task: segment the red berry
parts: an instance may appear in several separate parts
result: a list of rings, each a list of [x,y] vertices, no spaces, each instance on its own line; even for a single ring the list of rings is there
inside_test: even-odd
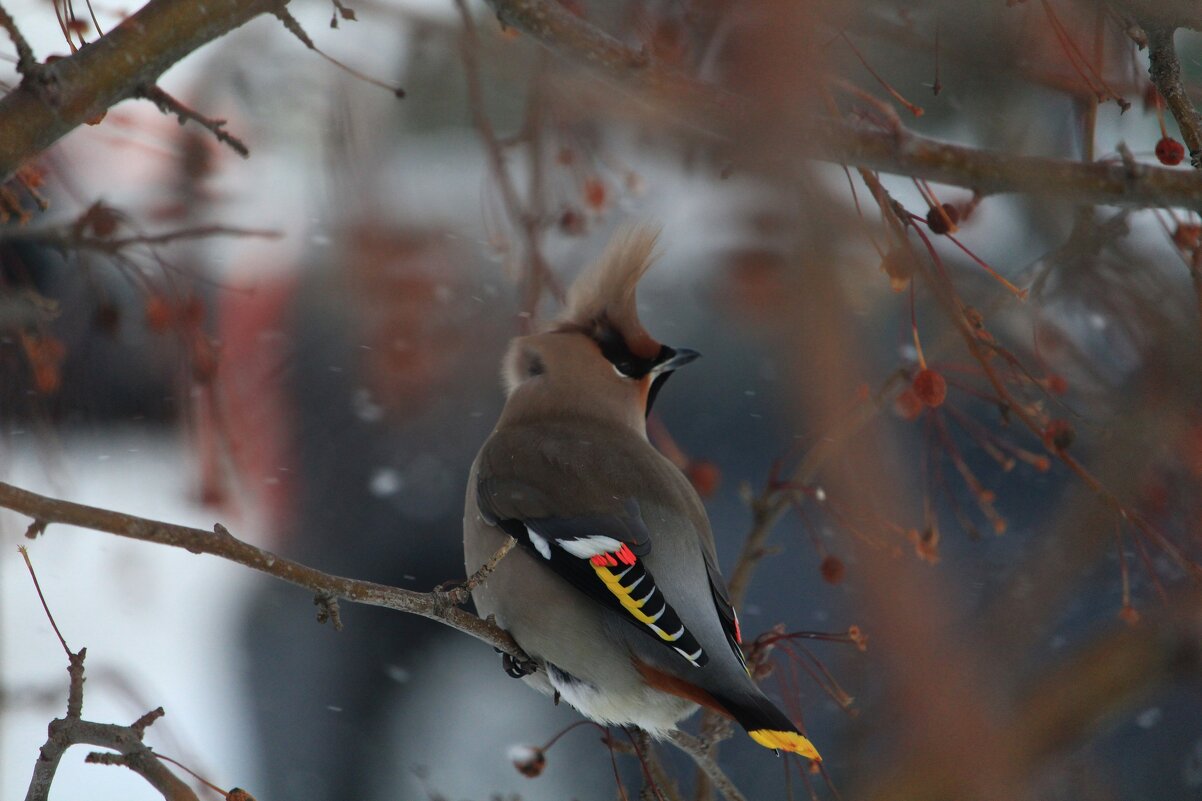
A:
[[[720,484],[721,474],[717,466],[709,461],[700,460],[691,462],[686,469],[686,475],[702,498],[709,498],[715,493]]]
[[[1065,378],[1058,374],[1050,374],[1046,380],[1046,387],[1049,392],[1055,395],[1064,395],[1068,389],[1068,384]]]
[[[947,387],[946,382],[942,375],[930,369],[923,369],[916,375],[912,384],[912,388],[916,396],[928,407],[935,408],[943,404],[947,394]]]
[[[1177,227],[1173,235],[1173,239],[1176,245],[1183,250],[1192,250],[1198,248],[1202,241],[1202,225],[1190,223],[1181,223]]]
[[[947,234],[956,230],[960,215],[956,207],[950,204],[945,203],[941,206],[942,214],[939,207],[931,206],[926,217],[929,229],[936,234]]]
[[[605,207],[607,199],[607,191],[605,183],[597,177],[589,177],[584,183],[583,193],[586,206],[595,211],[600,211]]]
[[[146,299],[144,311],[147,326],[153,333],[163,333],[167,331],[174,321],[175,313],[167,299],[162,294],[154,293]]]
[[[827,555],[820,564],[820,571],[822,576],[825,581],[831,584],[837,584],[842,581],[845,573],[845,565],[840,559],[832,555]]]
[[[1071,446],[1075,438],[1075,429],[1065,420],[1057,419],[1049,422],[1043,432],[1043,438],[1046,444],[1057,450],[1064,450]]]
[[[1179,164],[1183,161],[1185,154],[1184,146],[1179,142],[1172,138],[1166,136],[1159,140],[1155,148],[1155,154],[1158,160],[1163,164],[1170,166],[1174,166]]]

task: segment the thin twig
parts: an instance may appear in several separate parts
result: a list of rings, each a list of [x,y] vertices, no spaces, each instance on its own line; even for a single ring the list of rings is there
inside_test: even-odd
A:
[[[26,548],[18,545],[18,550],[24,560],[34,585],[36,593],[55,634],[69,659],[73,656],[50,610],[41,588]],[[43,531],[46,525],[42,523]]]
[[[191,789],[162,764],[142,741],[145,730],[164,714],[161,706],[145,714],[128,727],[82,720],[85,648],[76,653],[71,651],[61,633],[47,603],[25,547],[19,547],[44,611],[68,657],[69,686],[65,718],[54,719],[48,726],[48,738],[39,751],[26,796],[26,801],[47,801],[61,757],[73,745],[86,744],[112,749],[119,754],[89,754],[86,761],[101,764],[119,764],[137,773],[162,794],[166,801],[199,801]]]
[[[17,54],[17,61],[16,68],[19,74],[28,75],[35,71],[37,63],[31,47],[10,15],[4,7],[0,5],[0,26],[6,30],[14,44]]]
[[[245,143],[225,130],[226,120],[206,117],[175,98],[153,83],[138,88],[136,96],[151,101],[165,114],[176,116],[182,126],[190,119],[210,131],[219,141],[224,143],[244,158],[249,157],[249,149]]]
[[[404,98],[406,94],[403,88],[397,85],[390,84],[370,76],[350,66],[326,53],[317,46],[295,17],[281,4],[271,12],[279,19],[286,29],[296,37],[304,46],[317,54],[325,60],[355,78],[369,84],[389,91],[397,98]],[[355,19],[352,11],[348,18],[344,12],[344,18]],[[336,4],[339,9],[343,8],[340,4]]]
[[[542,254],[539,238],[540,218],[525,208],[506,165],[500,142],[485,111],[485,100],[480,80],[480,70],[477,55],[481,46],[474,22],[464,0],[455,0],[463,25],[462,45],[460,49],[466,77],[470,113],[484,145],[490,168],[499,189],[506,212],[512,226],[522,234],[525,268],[523,280],[523,319],[527,328],[532,328],[544,285],[561,303],[565,295]],[[531,153],[531,159],[538,159],[541,154]],[[538,192],[537,186],[532,186],[531,191]]]
[[[1196,169],[1202,169],[1202,118],[1191,101],[1183,85],[1181,75],[1181,65],[1173,44],[1174,28],[1144,25],[1148,37],[1149,75],[1177,122],[1186,145],[1190,152],[1190,163]]]
[[[478,586],[493,572],[504,557],[517,545],[517,540],[510,535],[505,542],[485,563],[462,584],[446,593],[447,597],[455,604],[461,604],[467,601],[472,591]]]
[[[743,795],[712,758],[708,755],[706,747],[694,737],[683,732],[673,731],[668,735],[668,739],[678,748],[689,756],[704,773],[714,787],[728,801],[747,801]]]
[[[904,375],[897,371],[886,381],[873,399],[859,404],[844,418],[835,424],[806,454],[782,487],[769,487],[753,501],[753,524],[727,581],[732,604],[742,607],[752,576],[759,561],[764,555],[766,542],[775,525],[793,504],[795,492],[790,487],[805,486],[812,484],[830,460],[840,452],[846,442],[874,420],[881,409],[886,407],[895,393],[904,383]]]
[[[90,250],[112,255],[130,247],[166,245],[182,241],[222,236],[278,239],[281,232],[263,229],[251,229],[217,225],[199,226],[174,230],[156,234],[140,234],[118,237],[105,237],[87,233],[76,223],[64,225],[35,229],[26,229],[11,227],[0,232],[0,242],[22,242],[60,248],[66,250]]]

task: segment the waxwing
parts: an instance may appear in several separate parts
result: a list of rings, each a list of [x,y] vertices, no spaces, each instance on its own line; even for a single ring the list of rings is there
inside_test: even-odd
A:
[[[698,357],[697,352],[660,345],[641,325],[636,310],[636,285],[650,264],[657,234],[644,227],[619,230],[602,257],[571,286],[564,314],[538,333],[513,339],[504,358],[503,377],[508,399],[498,423],[476,458],[468,482],[464,523],[465,563],[470,576],[512,536],[519,543],[472,594],[480,615],[494,617],[532,659],[533,667],[506,660],[507,671],[602,724],[634,725],[661,738],[701,705],[736,720],[760,745],[820,760],[817,750],[763,693],[749,675],[742,652],[739,623],[718,567],[712,533],[701,499],[683,474],[648,442],[644,423],[652,402],[671,372]]]

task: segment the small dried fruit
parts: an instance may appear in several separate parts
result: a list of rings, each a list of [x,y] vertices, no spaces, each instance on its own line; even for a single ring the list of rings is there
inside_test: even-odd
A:
[[[1174,166],[1179,164],[1184,160],[1185,152],[1184,146],[1179,142],[1171,137],[1166,137],[1160,138],[1155,147],[1155,154],[1158,160],[1163,164],[1169,166]]]
[[[1075,439],[1075,431],[1069,422],[1061,419],[1056,419],[1048,423],[1043,432],[1043,440],[1048,446],[1061,451],[1070,447]]]
[[[542,748],[532,746],[518,745],[509,748],[509,757],[517,770],[523,775],[529,778],[536,778],[542,773],[546,766],[546,754]]]
[[[568,236],[579,236],[584,234],[586,229],[586,223],[584,215],[574,207],[569,207],[564,209],[560,217],[558,224],[561,231]]]
[[[109,302],[102,302],[95,309],[93,314],[92,323],[95,329],[109,337],[115,336],[120,329],[121,313],[117,306]]]
[[[939,234],[946,234],[956,231],[960,216],[958,209],[953,205],[945,203],[939,207],[931,206],[926,217],[927,224],[932,233]]]
[[[1050,374],[1045,381],[1046,388],[1051,394],[1058,395],[1064,395],[1068,389],[1068,384],[1066,379],[1062,376],[1058,374]]]
[[[823,578],[827,583],[834,584],[838,584],[843,580],[845,573],[845,566],[842,560],[832,555],[828,555],[822,561],[820,565],[820,571]]]
[[[1173,234],[1174,243],[1180,248],[1184,250],[1192,250],[1198,248],[1202,241],[1202,225],[1194,223],[1180,223],[1177,227]]]
[[[596,177],[590,177],[584,181],[583,193],[585,204],[594,211],[600,211],[606,206],[608,193],[604,182],[600,179]]]
[[[174,312],[171,305],[163,295],[155,293],[147,297],[144,308],[146,324],[153,333],[165,333],[171,326],[174,320]]]
[[[719,469],[714,463],[704,460],[698,460],[690,463],[686,470],[687,477],[702,498],[709,498],[715,493],[721,483],[721,473]]]
[[[922,403],[931,408],[936,408],[944,403],[947,393],[946,381],[940,373],[930,369],[922,369],[915,377],[912,383],[912,388],[915,394]]]

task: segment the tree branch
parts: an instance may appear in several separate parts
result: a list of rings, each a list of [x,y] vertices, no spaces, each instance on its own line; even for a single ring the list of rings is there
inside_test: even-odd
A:
[[[710,756],[705,745],[692,736],[680,731],[672,731],[667,738],[678,748],[689,756],[704,773],[715,788],[729,801],[746,801],[744,796]]]
[[[1168,107],[1177,122],[1190,153],[1190,163],[1196,169],[1202,169],[1202,119],[1190,100],[1182,83],[1181,66],[1173,42],[1174,28],[1144,25],[1148,38],[1149,76],[1165,100]]]
[[[444,593],[422,593],[328,574],[256,547],[235,538],[223,526],[217,525],[213,532],[134,516],[47,497],[0,482],[0,506],[51,524],[66,524],[143,541],[181,548],[196,554],[210,554],[251,568],[320,594],[357,603],[383,607],[419,615],[442,623],[478,639],[524,662],[531,661],[507,632],[495,625],[453,605]]]
[[[840,163],[967,188],[982,196],[1017,192],[1069,199],[1076,203],[1134,206],[1176,206],[1202,210],[1202,175],[1143,164],[1091,163],[1019,155],[950,144],[906,131],[882,131],[826,117],[807,117],[788,137],[797,147],[773,147],[790,169],[801,169],[809,159]],[[742,152],[750,136],[775,136],[779,145],[780,127],[756,122],[780,118],[742,99],[654,62],[645,51],[630,48],[552,0],[487,0],[501,22],[524,31],[557,54],[599,73],[654,103],[677,111],[687,124],[723,141],[738,140]]]
[[[284,6],[289,0],[208,0],[202,3],[153,0],[104,36],[70,56],[41,66],[28,74],[19,86],[0,100],[0,182],[9,179],[24,161],[39,153],[80,124],[95,119],[116,103],[136,95],[140,87],[152,86],[168,68],[199,47],[234,30],[258,15]]]

